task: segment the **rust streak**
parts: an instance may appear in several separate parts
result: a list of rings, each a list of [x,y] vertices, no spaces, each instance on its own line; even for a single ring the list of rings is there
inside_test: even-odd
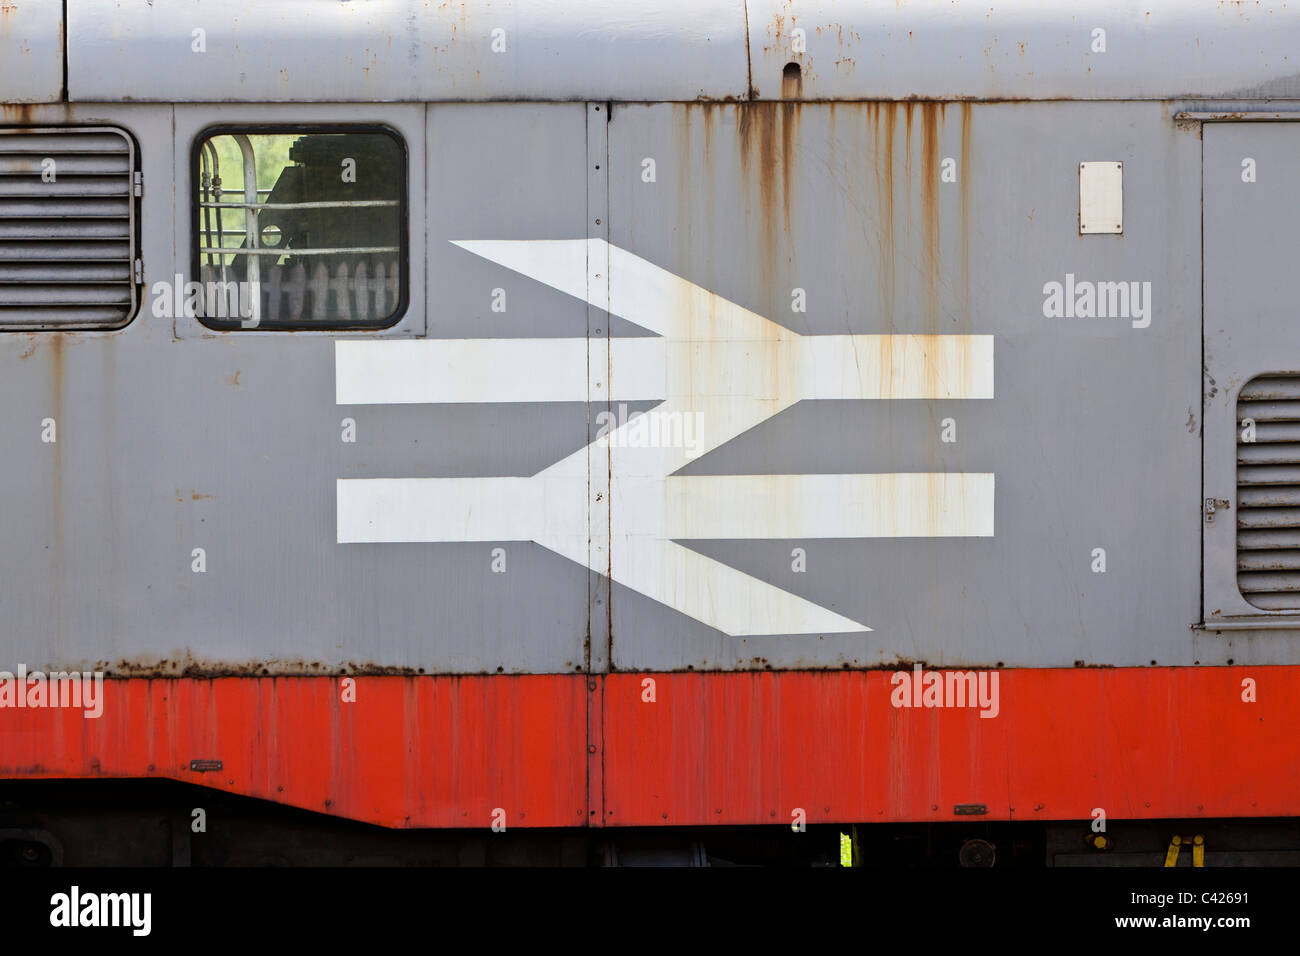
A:
[[[50,380],[52,392],[52,414],[55,424],[55,442],[49,447],[52,455],[51,496],[52,515],[49,546],[51,553],[51,629],[54,649],[58,649],[61,642],[61,608],[64,580],[64,525],[65,512],[62,449],[66,437],[64,415],[64,353],[65,335],[56,331],[49,339],[50,357]]]
[[[22,125],[29,125],[34,123],[34,112],[36,108],[36,104],[2,104],[0,109],[3,113],[4,120],[8,123]]]
[[[883,104],[884,123],[883,163],[877,162],[878,182],[881,187],[879,199],[881,212],[881,266],[880,270],[883,311],[890,333],[896,330],[895,303],[895,200],[894,179],[895,133],[897,118],[897,104],[893,102]]]
[[[742,164],[748,185],[749,172],[753,167],[756,153],[759,224],[761,259],[769,275],[773,274],[776,258],[776,227],[775,214],[777,183],[777,154],[776,141],[779,103],[756,102],[738,105],[738,132],[741,140]]]
[[[677,151],[675,176],[677,194],[676,199],[677,207],[673,246],[676,256],[677,273],[684,274],[690,268],[694,257],[695,191],[695,174],[693,148],[693,127],[696,111],[691,103],[680,105],[679,120],[674,124],[678,131],[676,137]]]
[[[923,263],[926,284],[925,307],[926,331],[938,331],[939,311],[939,275],[940,243],[939,220],[939,137],[938,133],[939,107],[933,103],[921,104],[922,119],[921,194],[922,201]]]
[[[972,171],[971,128],[972,108],[970,102],[962,102],[961,107],[961,133],[960,164],[958,172],[958,183],[960,202],[960,249],[963,297],[962,316],[965,328],[971,328],[970,301],[970,240],[969,201]]]
[[[794,142],[798,129],[801,106],[797,102],[781,103],[781,155],[783,222],[788,241],[791,228],[791,205],[794,165]]]

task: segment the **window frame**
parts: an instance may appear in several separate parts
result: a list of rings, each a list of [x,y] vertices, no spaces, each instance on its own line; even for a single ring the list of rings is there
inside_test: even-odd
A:
[[[201,127],[193,137],[189,153],[188,169],[190,220],[190,247],[189,264],[191,281],[201,281],[201,209],[198,198],[199,190],[200,151],[205,143],[215,136],[241,134],[247,135],[326,134],[376,134],[388,136],[398,147],[402,164],[399,201],[399,292],[396,308],[382,323],[325,324],[308,322],[290,325],[280,324],[244,328],[237,319],[215,319],[202,315],[193,317],[206,329],[215,332],[332,333],[380,332],[394,328],[403,321],[410,309],[410,150],[405,137],[400,130],[383,123],[360,124],[356,123],[303,122],[299,123],[221,123]]]

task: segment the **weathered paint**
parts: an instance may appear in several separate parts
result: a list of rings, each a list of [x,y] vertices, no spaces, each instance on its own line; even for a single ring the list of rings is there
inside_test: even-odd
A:
[[[779,588],[701,558],[675,542],[703,538],[838,538],[992,536],[995,482],[991,474],[761,475],[714,478],[674,476],[675,471],[803,400],[991,399],[994,394],[992,336],[801,336],[602,240],[543,240],[518,242],[456,242],[459,246],[613,313],[660,337],[608,339],[611,376],[605,394],[616,400],[664,400],[650,415],[668,423],[669,441],[637,441],[637,421],[621,423],[606,435],[610,481],[611,579],[730,636],[862,631],[862,624],[823,610]],[[345,543],[532,541],[604,573],[605,567],[589,563],[591,444],[527,477],[339,479],[338,542]],[[577,339],[496,341],[341,342],[336,345],[336,393],[342,401],[422,403],[581,400],[588,341]],[[609,277],[596,294],[585,279],[588,261],[603,261]]]
[[[64,37],[62,4],[48,0],[0,0],[0,100],[4,105],[3,119],[5,123],[24,122],[19,104],[48,103],[62,99],[64,79],[63,68]]]
[[[993,335],[996,391],[991,402],[905,401],[847,403],[845,389],[800,402],[682,469],[682,475],[761,476],[775,486],[794,473],[960,472],[995,475],[997,523],[994,539],[853,541],[792,534],[762,541],[690,537],[691,549],[809,598],[873,629],[865,638],[826,633],[807,643],[775,636],[729,640],[681,618],[650,620],[645,603],[616,588],[613,598],[615,663],[620,669],[674,670],[743,667],[879,666],[911,658],[967,664],[1181,663],[1232,658],[1238,648],[1189,642],[1187,626],[1197,619],[1197,529],[1176,516],[1154,517],[1172,498],[1137,505],[1130,490],[1148,482],[1138,462],[1161,461],[1163,489],[1189,509],[1197,494],[1200,441],[1184,429],[1129,429],[1136,407],[1153,421],[1185,417],[1199,399],[1198,291],[1185,274],[1197,270],[1199,142],[1170,125],[1158,104],[1127,104],[1136,125],[1118,128],[1104,120],[1114,104],[617,104],[609,128],[611,169],[610,241],[812,341],[838,334]],[[1161,321],[1140,332],[1114,322],[1052,322],[1043,318],[1043,282],[1084,270],[1107,277],[1158,275]],[[1077,234],[1077,160],[1094,151],[1128,158],[1129,203],[1146,204],[1144,240],[1089,244]],[[1089,553],[1100,546],[1167,574],[1178,595],[1142,576],[1092,574]],[[1046,594],[1058,624],[1078,612],[1091,623],[1039,628],[1034,610]],[[633,172],[645,156],[660,156],[657,184],[644,184]],[[1131,639],[1133,607],[1164,620]],[[796,546],[808,553],[806,575],[791,567]],[[795,288],[808,292],[806,313],[791,308]],[[953,418],[958,441],[941,441],[941,424]],[[1034,130],[1032,155],[1009,147]],[[1185,205],[1170,183],[1188,177]],[[1131,437],[1144,450],[1115,454]],[[612,567],[630,558],[614,543]],[[955,182],[939,179],[950,157]]]
[[[1295,67],[1289,62],[1300,13],[1286,2],[1220,2],[1216,0],[1152,0],[1139,5],[1119,0],[1092,0],[1085,7],[1037,0],[991,0],[987,3],[902,0],[892,3],[859,3],[841,0],[747,0],[747,12],[752,98],[789,99],[784,70],[792,62],[801,66],[798,96],[806,100],[1162,99],[1188,95],[1295,97],[1300,90]],[[1105,30],[1105,50],[1096,49],[1097,29]],[[796,50],[796,31],[806,48]]]
[[[145,175],[142,245],[147,285],[189,272],[188,151],[211,124],[369,119],[399,130],[408,147],[411,194],[412,308],[396,328],[377,333],[208,333],[196,321],[144,313],[120,332],[0,336],[0,440],[18,450],[6,463],[5,486],[27,506],[2,513],[10,624],[2,665],[101,668],[120,675],[574,673],[611,652],[609,634],[589,638],[595,621],[612,620],[613,666],[625,670],[868,668],[911,659],[972,665],[1295,663],[1294,643],[1188,632],[1199,619],[1199,435],[1184,426],[1200,399],[1199,214],[1201,141],[1174,123],[1167,104],[614,104],[607,161],[587,157],[588,108],[578,104],[29,106],[33,122],[123,125],[136,136]],[[773,491],[790,475],[991,474],[996,489],[994,537],[703,540],[687,525],[680,547],[873,630],[731,637],[620,584],[597,606],[584,565],[524,541],[338,544],[339,480],[529,478],[587,446],[599,406],[581,402],[586,373],[555,402],[339,405],[335,367],[339,338],[377,346],[490,347],[508,339],[584,339],[618,401],[640,359],[622,360],[620,350],[666,350],[661,337],[579,298],[455,245],[470,240],[574,239],[588,233],[588,203],[609,193],[609,213],[592,214],[611,244],[711,294],[674,303],[686,340],[699,340],[674,390],[716,394],[735,355],[716,341],[722,300],[769,320],[751,346],[762,401],[785,410],[684,466],[675,481],[737,476]],[[1042,284],[1069,271],[1100,278],[1151,277],[1161,304],[1149,330],[1042,318]],[[916,398],[862,401],[896,392],[894,343],[992,341],[996,398],[955,401],[937,386],[985,362],[900,360],[923,370]],[[1126,161],[1126,215],[1139,231],[1123,238],[1077,236],[1075,162],[1100,150]],[[882,345],[830,370],[819,356],[808,394],[778,357],[788,343],[849,337]],[[512,369],[465,385],[525,391],[543,377]],[[586,516],[611,501],[598,456],[577,469],[603,497]],[[39,421],[52,413],[60,421],[58,445],[38,446]],[[926,184],[946,156],[959,160],[956,183]],[[616,540],[608,566],[617,580],[634,556]],[[1092,548],[1107,547],[1113,570],[1090,573]],[[637,473],[611,454],[615,490]],[[190,572],[192,548],[207,548],[207,574]],[[809,312],[791,312],[792,288],[809,291]],[[941,420],[956,418],[958,442],[938,441]],[[339,441],[344,416],[358,422],[357,444]],[[641,182],[644,157],[658,158],[658,182]],[[495,547],[508,552],[508,574],[490,572]],[[495,287],[508,292],[508,312],[489,311]],[[792,573],[792,548],[808,552],[808,572]],[[939,527],[943,512],[922,507],[912,516]],[[1157,473],[1161,495],[1136,497]]]
[[[1222,501],[1214,520],[1202,520],[1204,551],[1203,618],[1210,627],[1293,623],[1300,594],[1276,594],[1251,602],[1241,593],[1239,572],[1238,527],[1270,527],[1294,541],[1296,512],[1286,507],[1243,509],[1259,492],[1243,487],[1246,473],[1238,468],[1242,388],[1258,376],[1300,372],[1300,355],[1279,344],[1291,342],[1295,311],[1285,242],[1267,240],[1291,232],[1295,209],[1300,205],[1300,186],[1293,175],[1258,175],[1258,171],[1293,171],[1296,167],[1296,123],[1208,123],[1204,133],[1205,361],[1204,442],[1204,498]],[[1291,405],[1278,417],[1276,406],[1253,406],[1247,414],[1259,420],[1259,444],[1240,443],[1240,450],[1261,453],[1280,435],[1297,431]],[[1245,165],[1248,161],[1254,173],[1249,182]],[[1267,480],[1276,495],[1276,475]],[[1281,462],[1297,456],[1279,455]],[[1289,504],[1275,498],[1274,505]]]
[[[667,14],[655,0],[574,5],[507,0],[487,4],[422,0],[282,0],[272,6],[248,0],[179,0],[138,6],[87,0],[69,5],[69,87],[72,100],[291,102],[645,99],[649,100],[740,99],[748,90],[744,0],[718,0],[682,5]],[[193,53],[192,30],[205,29],[206,53]],[[155,80],[161,74],[169,77],[165,93]]]
[[[461,677],[359,677],[355,703],[341,703],[338,677],[107,680],[103,716],[94,720],[64,709],[0,711],[0,777],[168,777],[390,827],[490,827],[494,810],[503,808],[507,827],[789,824],[796,807],[805,810],[808,823],[951,821],[958,805],[985,804],[988,820],[1078,821],[1085,828],[1098,806],[1112,819],[1297,816],[1300,808],[1300,667],[1161,668],[1002,670],[997,717],[981,718],[977,708],[894,708],[889,671]],[[1242,702],[1242,681],[1256,680],[1257,703]],[[193,771],[193,760],[220,760],[221,770]],[[654,680],[654,702],[644,700],[647,679]]]
[[[105,681],[102,717],[87,720],[79,710],[0,710],[0,777],[148,777],[171,778],[390,827],[489,827],[496,807],[506,809],[506,827],[579,826],[586,820],[586,683],[581,676],[533,676],[521,678],[457,677],[431,678],[357,677],[354,702],[344,701],[341,678],[122,679]],[[193,771],[194,761],[220,761],[220,770]]]
[[[620,101],[1146,99],[1180,97],[1289,97],[1300,91],[1290,60],[1300,28],[1300,11],[1284,2],[1221,3],[1208,0],[1093,1],[1084,17],[1071,5],[1030,0],[991,2],[865,4],[848,0],[699,0],[666,8],[653,0],[559,4],[504,0],[487,5],[426,0],[283,0],[273,5],[237,0],[178,0],[124,5],[105,0],[81,0],[69,5],[69,90],[72,101],[257,101],[616,100]],[[192,52],[192,30],[206,29],[206,53]],[[1094,49],[1095,29],[1106,30],[1106,52]],[[806,48],[796,50],[796,31]]]
[[[985,804],[988,820],[1076,820],[1085,828],[1098,806],[1112,819],[1285,816],[1300,814],[1300,740],[1293,731],[1300,716],[1300,667],[1045,669],[1000,671],[998,716],[982,719],[977,708],[894,708],[889,671],[801,673],[655,675],[655,703],[642,701],[642,674],[614,674],[604,680],[604,758],[607,825],[790,824],[794,808],[805,809],[808,822],[951,821],[957,804]],[[1243,678],[1257,681],[1258,702],[1243,703]]]
[[[1037,35],[1069,36],[1023,73],[949,56],[1002,14],[962,8],[921,56],[893,30],[836,30],[836,43],[878,43],[885,72],[837,49],[832,83],[815,23],[797,82],[778,43],[738,74],[743,39],[701,67],[606,46],[553,87],[528,70],[479,82],[454,65],[487,56],[481,41],[438,40],[444,71],[369,48],[359,81],[348,32],[291,43],[287,20],[234,50],[221,24],[235,7],[204,3],[217,22],[202,70],[188,47],[195,5],[70,5],[85,29],[70,52],[74,98],[174,96],[179,102],[34,105],[8,94],[12,59],[1,60],[5,124],[121,124],[141,144],[146,285],[189,271],[193,141],[213,123],[382,122],[401,133],[410,155],[411,309],[397,326],[366,339],[586,338],[586,382],[538,404],[337,405],[334,334],[219,333],[147,310],[121,332],[0,335],[0,432],[6,493],[24,504],[0,513],[7,632],[0,666],[97,667],[122,675],[239,674],[239,678],[115,682],[125,710],[103,725],[45,711],[0,714],[0,774],[178,775],[189,750],[235,741],[227,788],[391,825],[463,826],[497,787],[538,826],[586,816],[617,823],[768,822],[811,779],[826,819],[936,819],[947,802],[985,802],[995,813],[1082,816],[1095,791],[1135,816],[1293,814],[1296,644],[1283,633],[1188,630],[1200,621],[1201,457],[1208,483],[1232,465],[1231,393],[1258,372],[1294,368],[1283,323],[1251,341],[1212,323],[1245,294],[1255,318],[1286,322],[1290,194],[1259,191],[1253,207],[1207,185],[1209,239],[1267,272],[1246,286],[1227,269],[1205,273],[1209,366],[1233,359],[1224,379],[1205,392],[1217,439],[1201,439],[1201,185],[1261,148],[1283,170],[1295,153],[1292,123],[1207,134],[1179,116],[1216,98],[1295,95],[1286,56],[1294,15],[1266,7],[1206,6],[1151,37],[1111,27],[1105,69],[1077,49],[1074,14],[1042,12],[1013,56],[1040,57]],[[525,542],[337,544],[338,480],[528,478],[590,442],[595,386],[622,387],[629,363],[614,346],[656,327],[601,313],[600,295],[575,297],[454,243],[596,236],[687,281],[666,316],[698,350],[676,354],[679,393],[728,382],[722,301],[772,321],[751,339],[753,398],[783,411],[680,470],[678,488],[779,487],[792,475],[996,475],[997,535],[873,541],[815,538],[808,574],[791,577],[791,539],[698,540],[725,514],[702,511],[673,529],[699,559],[781,587],[873,631],[759,634],[727,635],[671,608],[699,600],[697,579],[658,603],[621,584],[601,592],[582,563],[602,554],[594,537],[571,562]],[[780,357],[790,341],[839,337],[993,339],[997,399],[953,405],[940,362],[921,363],[921,399],[867,402],[861,370],[838,369],[829,396],[803,395]],[[882,667],[912,660],[1003,668],[1005,711],[996,721],[942,711],[880,714]],[[1042,283],[1065,276],[1152,280],[1160,309],[1150,328],[1045,320]],[[1112,158],[1125,163],[1125,237],[1077,235],[1077,162]],[[261,674],[354,671],[382,701],[371,724],[335,705],[337,677],[274,680]],[[637,463],[585,455],[579,469],[608,516]],[[1167,743],[1194,738],[1228,759],[1209,773]],[[391,13],[384,5],[311,3],[313,17]],[[657,678],[673,706],[641,711],[640,672]],[[1240,679],[1263,674],[1281,694],[1239,704]],[[638,557],[606,524],[613,580]],[[434,99],[560,99],[591,95],[598,103],[431,103]],[[37,449],[34,425],[49,413],[60,421],[58,445]],[[938,528],[942,494],[903,510]],[[530,771],[513,792],[493,745]],[[292,61],[265,90],[267,45]],[[784,39],[789,23],[753,16],[748,29]],[[361,424],[355,447],[338,442],[343,415]],[[488,571],[494,544],[508,548],[509,574]],[[1053,98],[1060,101],[944,104],[943,99]],[[959,442],[936,441],[939,421],[957,418]],[[207,575],[190,573],[193,546],[209,549]],[[936,170],[959,156],[957,182],[936,184]],[[488,292],[507,289],[509,312],[488,312]],[[1067,102],[1179,95],[1190,102]],[[447,750],[407,748],[427,728]],[[790,309],[794,287],[813,292],[808,313]],[[1110,551],[1108,574],[1088,569],[1096,546]],[[775,674],[686,675],[689,670],[778,670]],[[1115,671],[1059,670],[1073,663],[1129,666]],[[939,16],[901,3],[891,18]],[[654,184],[640,178],[645,157],[659,162]],[[536,727],[553,728],[530,764]],[[177,87],[157,88],[172,56]],[[582,675],[603,658],[616,677]],[[1082,739],[1078,762],[1058,743]],[[885,379],[892,345],[874,356]],[[628,64],[654,63],[654,83]]]

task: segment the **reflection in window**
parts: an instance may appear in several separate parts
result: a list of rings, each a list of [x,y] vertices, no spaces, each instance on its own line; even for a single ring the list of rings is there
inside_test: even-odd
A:
[[[390,134],[375,132],[252,133],[219,132],[201,142],[197,154],[199,275],[204,293],[196,311],[207,325],[219,328],[293,329],[382,327],[393,323],[403,307],[405,296],[402,204],[406,162],[400,143]]]

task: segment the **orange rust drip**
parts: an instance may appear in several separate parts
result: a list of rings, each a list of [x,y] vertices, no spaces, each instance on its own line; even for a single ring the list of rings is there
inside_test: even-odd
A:
[[[883,151],[880,147],[880,136],[876,136],[877,153],[876,168],[880,214],[880,226],[881,260],[878,274],[881,292],[881,308],[890,332],[896,331],[895,298],[896,279],[895,256],[896,241],[895,230],[895,195],[894,178],[895,132],[897,121],[897,104],[889,101],[882,106],[884,133]]]
[[[61,618],[64,584],[65,512],[63,443],[67,436],[64,412],[65,392],[64,347],[67,333],[56,331],[47,334],[49,343],[51,396],[51,416],[54,420],[55,442],[45,446],[51,457],[51,480],[50,487],[52,510],[50,550],[51,572],[51,599],[50,620],[53,649],[58,650],[62,635]]]
[[[30,125],[34,123],[34,115],[36,108],[36,104],[0,104],[0,110],[6,123],[17,125]]]
[[[940,244],[939,215],[939,136],[938,132],[939,108],[935,103],[923,103],[921,107],[921,185],[923,248],[923,268],[925,284],[925,326],[928,331],[938,331],[940,307]]]
[[[960,162],[958,180],[960,203],[960,247],[962,290],[963,299],[962,318],[964,328],[970,328],[970,292],[969,197],[972,186],[973,170],[971,136],[972,105],[964,101],[961,105],[961,133]]]

